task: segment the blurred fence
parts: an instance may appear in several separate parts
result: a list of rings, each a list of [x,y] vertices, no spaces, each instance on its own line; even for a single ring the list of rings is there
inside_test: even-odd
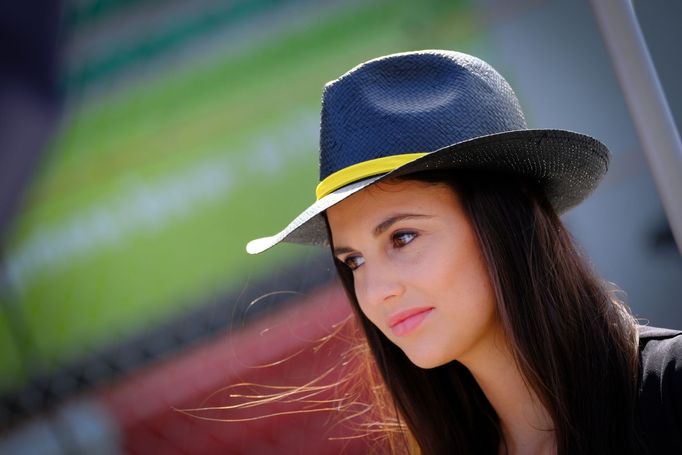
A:
[[[348,357],[356,331],[345,296],[338,285],[327,285],[316,290],[286,309],[252,323],[237,333],[219,336],[208,342],[197,345],[170,359],[149,363],[124,379],[98,387],[73,397],[60,407],[36,419],[15,427],[0,437],[0,454],[126,453],[203,454],[219,453],[242,454],[325,454],[382,452],[381,442],[361,431],[363,413],[362,393],[352,397],[353,403],[341,405],[339,399],[348,398],[346,389],[333,384],[346,382],[354,370],[353,357]],[[261,406],[232,408],[237,402],[246,403],[259,401],[257,397],[243,399],[235,398],[235,394],[264,394],[280,388],[306,386],[300,393],[265,402]]]
[[[63,401],[94,387],[110,383],[147,365],[174,356],[195,345],[202,344],[219,337],[238,333],[251,323],[265,316],[295,305],[299,298],[330,281],[333,276],[331,260],[323,255],[308,255],[299,265],[286,267],[260,281],[244,283],[243,287],[228,294],[207,298],[205,302],[176,316],[171,316],[159,320],[145,331],[106,346],[59,368],[34,377],[22,387],[14,389],[0,396],[0,432],[33,414],[52,409]]]

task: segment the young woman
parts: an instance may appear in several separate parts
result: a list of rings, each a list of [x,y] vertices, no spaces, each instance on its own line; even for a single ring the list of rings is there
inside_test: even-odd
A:
[[[325,86],[322,105],[318,200],[278,234],[250,242],[246,249],[254,255],[282,241],[331,246],[339,275],[361,325],[407,441],[416,441],[416,451],[426,454],[483,453],[581,454],[682,453],[682,332],[639,327],[628,310],[590,269],[557,216],[589,196],[606,172],[610,152],[594,138],[568,131],[527,129],[518,101],[508,83],[486,63],[469,55],[446,51],[423,51],[385,56],[362,64]]]

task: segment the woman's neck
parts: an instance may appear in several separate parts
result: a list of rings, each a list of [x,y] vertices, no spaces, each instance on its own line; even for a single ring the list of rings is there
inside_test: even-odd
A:
[[[526,385],[509,349],[502,336],[498,336],[485,346],[480,346],[475,356],[462,362],[471,372],[499,417],[504,440],[499,453],[519,455],[520,454],[556,454],[555,436],[551,417],[534,392]]]

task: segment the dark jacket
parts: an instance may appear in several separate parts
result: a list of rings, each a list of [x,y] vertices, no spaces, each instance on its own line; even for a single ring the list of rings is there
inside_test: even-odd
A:
[[[641,326],[640,331],[640,379],[637,418],[641,437],[650,454],[682,454],[682,331]]]

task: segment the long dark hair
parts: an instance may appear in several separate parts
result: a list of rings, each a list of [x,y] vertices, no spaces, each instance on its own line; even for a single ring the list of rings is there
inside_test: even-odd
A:
[[[574,245],[571,237],[537,185],[519,176],[486,172],[433,171],[405,177],[413,180],[448,184],[460,199],[472,223],[495,291],[498,317],[511,347],[515,361],[526,382],[548,411],[553,421],[558,454],[636,453],[635,415],[638,367],[636,322],[626,306],[616,299],[606,284],[593,273],[586,259]],[[498,416],[468,369],[457,361],[432,369],[422,369],[416,366],[364,316],[355,297],[352,273],[345,264],[335,259],[339,275],[363,329],[377,368],[394,403],[398,419],[404,423],[423,454],[485,453],[496,454],[503,439]]]

